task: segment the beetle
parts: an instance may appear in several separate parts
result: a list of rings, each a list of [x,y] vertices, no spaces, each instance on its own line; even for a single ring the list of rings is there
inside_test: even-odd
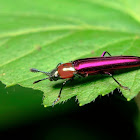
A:
[[[95,57],[80,59],[66,63],[60,63],[56,66],[57,67],[50,72],[47,72],[41,71],[37,69],[33,68],[30,69],[31,72],[40,72],[45,74],[49,77],[42,79],[38,80],[33,83],[34,84],[44,80],[48,79],[51,81],[56,81],[60,79],[66,79],[62,84],[62,85],[57,98],[53,103],[54,106],[60,99],[61,95],[61,93],[63,88],[67,82],[74,79],[74,77],[78,76],[82,77],[86,77],[90,75],[103,74],[107,75],[112,77],[117,84],[124,89],[129,90],[130,90],[129,88],[124,86],[119,82],[115,79],[112,73],[113,72],[116,70],[122,69],[135,67],[139,67],[140,65],[140,57],[132,56],[111,56],[110,52],[104,51],[101,57]],[[110,56],[105,57],[105,54],[107,54]]]

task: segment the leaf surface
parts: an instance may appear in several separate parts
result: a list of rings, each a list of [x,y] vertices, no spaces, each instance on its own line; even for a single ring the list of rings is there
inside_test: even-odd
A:
[[[59,62],[68,62],[80,58],[101,56],[103,51],[107,51],[113,55],[129,55],[140,56],[140,12],[139,8],[140,0],[128,0],[124,1],[120,0],[115,1],[111,0],[97,0],[77,0],[73,1],[69,0],[52,0],[28,1],[26,0],[22,1],[14,0],[12,5],[10,0],[0,1],[0,76],[0,80],[8,86],[12,86],[18,84],[22,86],[39,90],[44,91],[43,106],[50,106],[57,96],[63,81],[51,82],[46,80],[34,85],[32,83],[36,80],[44,78],[45,76],[39,73],[32,73],[28,70],[31,68],[36,68],[45,71],[51,71]],[[96,99],[100,95],[105,95],[117,88],[119,86],[110,77],[96,76],[92,76],[87,78],[77,79],[74,82],[67,84],[63,90],[62,95],[61,102],[69,99],[76,95],[80,105],[86,104]],[[138,93],[140,88],[139,84],[140,78],[140,70],[136,70],[117,74],[115,77],[122,85],[127,86],[131,88],[131,92],[121,89],[125,97],[129,100],[136,96]]]

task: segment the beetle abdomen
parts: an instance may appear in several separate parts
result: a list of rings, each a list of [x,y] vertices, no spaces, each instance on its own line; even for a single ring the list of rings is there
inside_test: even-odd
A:
[[[81,59],[73,61],[73,65],[75,69],[78,72],[76,73],[83,74],[96,74],[102,72],[113,71],[119,69],[127,68],[136,67],[140,66],[140,57],[130,56],[114,56],[112,57],[103,57],[89,58]]]

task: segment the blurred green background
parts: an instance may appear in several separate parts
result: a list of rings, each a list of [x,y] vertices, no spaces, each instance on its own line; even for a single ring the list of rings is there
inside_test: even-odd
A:
[[[66,60],[64,61],[71,60],[84,56],[93,56],[96,50],[96,55],[101,54],[105,46],[114,49],[114,54],[122,54],[122,52],[118,53],[120,48],[127,50],[126,46],[133,46],[137,47],[130,52],[132,53],[139,54],[139,52],[135,51],[139,45],[140,22],[140,8],[139,10],[140,0],[128,0],[124,1],[120,0],[115,1],[111,0],[77,0],[73,1],[67,0],[39,0],[41,1],[25,0],[20,1],[16,0],[0,0],[0,60],[2,67],[0,67],[0,75],[1,79],[0,86],[0,137],[4,136],[5,139],[19,139],[20,137],[26,139],[58,139],[62,140],[81,139],[89,139],[100,140],[104,139],[111,140],[125,139],[130,140],[140,140],[140,112],[139,97],[128,102],[116,88],[113,93],[105,96],[99,96],[95,101],[80,107],[77,100],[73,97],[66,102],[59,104],[54,107],[48,107],[46,108],[42,105],[43,95],[42,89],[46,91],[48,85],[49,91],[44,93],[49,96],[54,93],[57,94],[58,89],[56,89],[50,84],[42,83],[43,89],[40,84],[33,87],[32,83],[34,79],[26,81],[26,78],[31,75],[29,71],[30,64],[47,69],[52,69],[57,61]],[[5,64],[10,60],[12,61],[33,51],[35,51],[35,56],[41,56],[43,58],[31,56],[28,62],[24,62],[24,57],[21,63],[19,61],[12,65],[6,67]],[[58,57],[56,54],[51,56],[51,52],[53,52],[53,45],[59,47],[63,57]],[[50,43],[56,40],[64,36],[71,36],[70,37],[52,44]],[[52,51],[48,54],[47,50],[44,46],[48,43],[50,45],[48,49],[52,47]],[[75,90],[72,86],[67,90]],[[45,58],[46,54],[47,54],[51,57]],[[2,45],[8,42],[4,47]],[[21,65],[25,66],[20,69]],[[125,54],[129,54],[130,50]],[[23,83],[19,80],[23,79]],[[10,86],[6,88],[6,84]],[[64,49],[68,51],[61,51]],[[19,83],[24,86],[18,85]],[[69,47],[63,47],[67,45]],[[21,70],[21,76],[19,70]],[[76,31],[74,35],[72,34]]]
[[[66,140],[75,139],[95,139],[93,140],[107,139],[111,140],[126,139],[134,140],[139,138],[138,129],[136,125],[138,122],[137,118],[139,113],[137,106],[134,100],[127,102],[125,98],[119,93],[117,88],[112,95],[111,93],[103,97],[102,95],[95,100],[96,101],[81,107],[78,106],[77,102],[74,97],[63,104],[59,104],[54,107],[50,107],[46,108],[41,104],[42,100],[42,92],[34,90],[28,88],[24,88],[17,85],[12,87],[6,88],[1,82],[0,87],[0,134],[6,138],[14,138],[18,139],[20,135],[20,137],[28,139],[59,139],[63,140],[68,139]]]

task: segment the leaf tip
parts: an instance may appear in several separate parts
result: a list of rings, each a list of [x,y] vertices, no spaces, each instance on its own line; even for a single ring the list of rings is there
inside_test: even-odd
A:
[[[127,98],[127,101],[130,101],[130,98]]]

